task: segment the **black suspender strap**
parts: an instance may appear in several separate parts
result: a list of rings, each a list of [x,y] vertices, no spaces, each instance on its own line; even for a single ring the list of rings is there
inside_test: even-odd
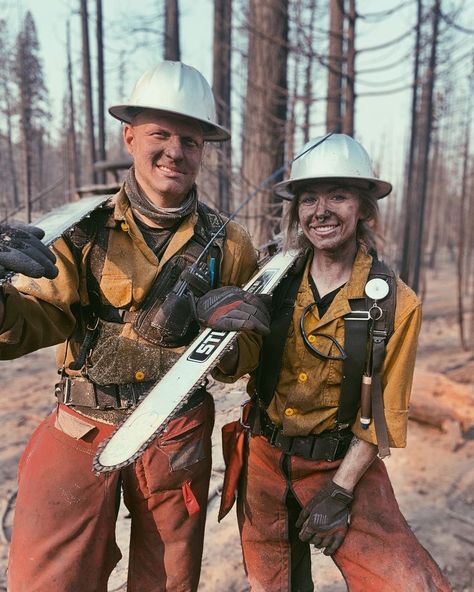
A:
[[[340,427],[352,425],[356,416],[359,405],[361,380],[366,361],[369,317],[366,306],[365,299],[354,299],[350,301],[352,312],[344,317],[345,327],[344,349],[347,355],[343,362],[340,401],[337,416],[337,423]]]
[[[256,378],[256,388],[259,400],[266,409],[273,397],[280,374],[284,349],[288,332],[293,316],[294,306],[299,287],[301,283],[306,257],[301,261],[297,261],[294,267],[278,286],[273,294],[271,332],[269,336],[264,338]]]
[[[385,354],[385,348],[387,335],[387,331],[379,331],[373,330],[373,344],[372,348],[373,366],[371,392],[371,401],[373,418],[377,439],[379,453],[380,459],[390,455],[389,442],[387,427],[384,411],[383,397],[383,393],[381,381],[381,372]]]

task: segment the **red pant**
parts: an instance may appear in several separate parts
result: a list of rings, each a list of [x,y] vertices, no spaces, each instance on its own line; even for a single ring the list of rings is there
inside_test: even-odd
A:
[[[34,433],[21,459],[19,469],[19,487],[14,520],[8,572],[8,592],[106,592],[108,578],[121,556],[115,540],[115,527],[121,483],[123,488],[125,503],[131,514],[131,533],[128,584],[128,592],[189,592],[198,589],[211,462],[211,435],[214,417],[213,399],[208,395],[202,404],[172,421],[166,434],[155,441],[139,460],[123,470],[97,476],[92,471],[92,460],[99,443],[113,431],[114,427],[83,417],[62,405],[45,420]]]
[[[310,592],[314,589],[312,581],[309,545],[300,541],[294,524],[301,509],[328,480],[332,478],[340,462],[310,461],[294,456],[288,457],[272,446],[262,437],[252,435],[238,499],[238,514],[245,565],[252,592]],[[351,521],[348,533],[342,545],[332,557],[343,575],[350,592],[450,592],[450,588],[433,559],[417,540],[400,512],[383,462],[377,458],[357,485],[351,511]]]

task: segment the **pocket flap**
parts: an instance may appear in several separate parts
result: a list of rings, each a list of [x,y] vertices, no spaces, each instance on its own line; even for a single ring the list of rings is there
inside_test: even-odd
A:
[[[95,425],[91,424],[86,421],[71,414],[60,407],[59,408],[56,415],[55,423],[55,427],[64,433],[78,440],[82,438],[96,428]]]

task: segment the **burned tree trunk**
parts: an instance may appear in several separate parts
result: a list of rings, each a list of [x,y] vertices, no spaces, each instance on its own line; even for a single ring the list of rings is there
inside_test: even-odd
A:
[[[97,78],[98,100],[98,143],[97,156],[100,161],[106,161],[105,114],[105,92],[104,69],[103,33],[102,0],[96,0],[96,15],[97,21],[96,28],[97,50]],[[105,183],[105,172],[96,173],[99,182]]]
[[[354,134],[355,91],[355,35],[356,15],[355,0],[349,0],[349,9],[347,19],[347,37],[346,60],[345,95],[343,126],[343,132],[351,136],[355,135]]]
[[[407,164],[407,176],[405,190],[404,207],[405,217],[404,232],[402,248],[402,258],[400,268],[400,276],[407,284],[409,280],[410,258],[410,233],[412,216],[414,196],[413,185],[414,187],[414,163],[418,124],[417,119],[419,66],[420,58],[421,31],[422,9],[422,0],[417,0],[417,16],[416,35],[414,55],[414,62],[413,83],[411,113],[411,123],[409,153]]]
[[[440,15],[440,0],[435,0],[433,7],[432,34],[432,40],[428,71],[426,106],[423,137],[421,141],[423,146],[423,153],[424,157],[421,161],[421,171],[420,194],[417,210],[417,224],[415,228],[414,243],[414,247],[413,278],[410,285],[416,293],[419,288],[420,271],[423,263],[424,243],[423,238],[425,210],[426,206],[431,140],[432,127],[433,121],[433,96],[436,74],[436,68],[438,35]]]
[[[328,69],[327,97],[326,128],[328,132],[341,133],[342,129],[342,74],[343,52],[343,13],[341,9],[341,1],[334,0],[329,3],[330,7],[329,46]]]
[[[232,0],[214,0],[214,29],[213,52],[213,90],[216,101],[216,109],[219,122],[230,131],[231,125],[231,36]],[[227,141],[222,144],[218,151],[218,201],[220,209],[223,213],[229,213],[231,209],[231,185],[232,173],[231,142]]]
[[[67,156],[69,176],[69,182],[68,182],[70,194],[80,185],[80,166],[77,145],[75,118],[75,110],[71,52],[70,31],[69,20],[67,26],[67,72],[68,94],[68,151]]]
[[[179,11],[178,0],[166,0],[165,5],[165,24],[164,47],[164,56],[165,60],[180,61],[180,47],[179,24]]]
[[[257,189],[263,180],[282,167],[284,160],[285,132],[287,107],[288,0],[250,0],[249,13],[249,39],[247,89],[245,103],[242,156],[242,177],[245,194]],[[256,246],[266,243],[279,228],[281,215],[281,201],[274,198],[270,189],[266,188],[252,200],[246,210],[246,222]]]
[[[82,59],[83,87],[85,108],[86,124],[86,132],[88,148],[88,177],[90,182],[94,183],[97,181],[93,166],[96,160],[96,155],[94,129],[94,123],[91,74],[89,38],[88,17],[87,0],[80,0],[81,29],[82,33]]]

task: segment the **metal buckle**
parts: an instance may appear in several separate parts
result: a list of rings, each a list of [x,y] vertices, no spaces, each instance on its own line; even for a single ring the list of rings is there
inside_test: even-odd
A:
[[[70,378],[67,378],[63,379],[63,386],[64,384],[62,391],[63,398],[63,402],[66,406],[71,404],[71,380]]]
[[[273,424],[272,431],[269,438],[267,438],[267,439],[270,444],[271,445],[275,447],[281,447],[281,443],[279,446],[276,442],[279,430],[278,426],[274,425]]]
[[[118,405],[120,405],[119,409],[123,408],[127,409],[135,406],[138,402],[136,393],[134,387],[132,383],[119,384],[117,390],[118,397],[116,397]]]
[[[331,450],[326,456],[326,460],[331,462],[337,459],[337,453],[340,445],[341,439],[337,437],[331,436],[330,435],[329,440],[329,441],[331,445]]]
[[[387,330],[375,330],[375,328],[372,332],[372,336],[374,343],[379,343],[384,342],[387,338],[388,333]]]
[[[344,320],[351,321],[369,321],[371,318],[369,312],[370,311],[353,311],[342,318],[344,318]]]

